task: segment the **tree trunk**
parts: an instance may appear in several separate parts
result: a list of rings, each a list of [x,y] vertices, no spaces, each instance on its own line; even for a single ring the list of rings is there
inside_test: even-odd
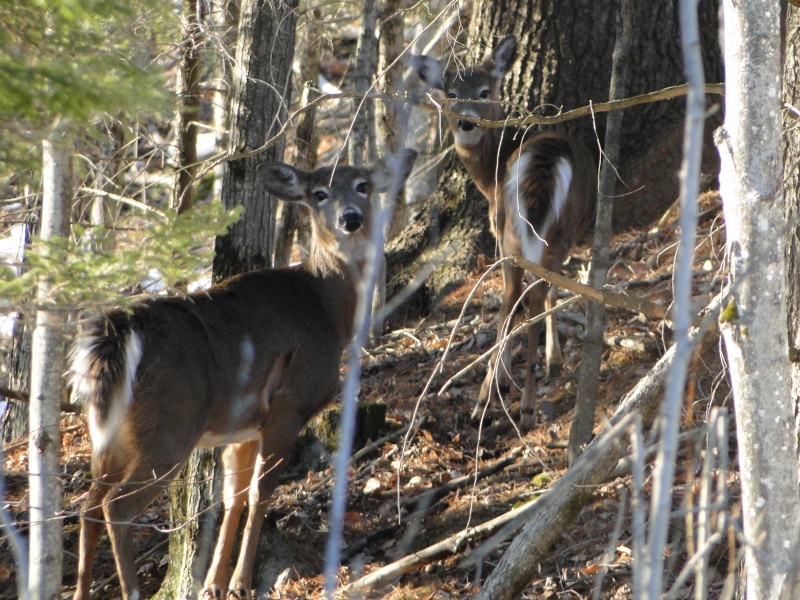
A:
[[[201,50],[205,41],[204,19],[207,11],[207,2],[195,0],[185,0],[186,5],[183,26],[185,33],[181,49],[182,55],[178,89],[181,98],[177,121],[178,178],[175,201],[177,212],[180,214],[192,208],[194,204],[196,186],[195,179],[198,170],[197,159],[197,145],[201,90]]]
[[[786,269],[781,128],[781,77],[780,1],[764,0],[740,3],[727,0],[723,3],[725,24],[726,114],[724,127],[717,136],[722,168],[720,175],[730,261],[730,303],[723,316],[721,328],[725,342],[735,403],[742,488],[742,511],[745,539],[745,569],[747,580],[747,599],[777,598],[782,592],[788,576],[793,576],[797,521],[800,514],[798,500],[797,433],[792,396],[787,330]]]
[[[498,35],[517,34],[520,48],[530,49],[526,55],[520,52],[506,81],[505,97],[518,106],[533,108],[546,105],[539,113],[554,114],[554,106],[568,109],[607,99],[611,73],[615,3],[599,4],[583,0],[564,2],[509,0],[478,0],[471,15],[469,40],[475,57],[484,57],[487,47],[493,47]],[[448,292],[458,287],[478,263],[475,251],[480,248],[491,259],[497,255],[494,241],[488,234],[488,218],[485,199],[474,193],[474,186],[452,173],[454,169],[463,174],[457,160],[446,159],[445,175],[430,201],[428,211],[413,216],[407,229],[387,246],[388,297],[423,269],[428,256],[461,249],[420,288],[408,310],[430,311]],[[615,230],[651,222],[678,198],[678,178],[685,99],[679,98],[625,109],[618,168],[622,182],[617,182],[613,213]],[[633,8],[630,24],[638,40],[630,49],[627,95],[633,95],[685,82],[680,55],[676,0],[654,4],[637,3]],[[699,8],[706,81],[722,81],[716,2],[701,0]],[[579,136],[598,157],[595,124],[592,118],[581,118],[558,127]],[[718,170],[718,155],[710,142],[713,129],[720,123],[718,114],[707,119],[703,170],[711,180]],[[605,131],[606,115],[596,115],[596,131]],[[469,223],[452,220],[454,214],[467,216]],[[484,220],[474,228],[473,216]],[[710,97],[709,106],[719,100]]]
[[[377,41],[376,37],[377,7],[377,0],[365,0],[362,7],[361,33],[359,39],[353,78],[355,91],[359,94],[365,94],[371,90],[377,66]],[[354,109],[353,122],[347,147],[349,164],[355,166],[363,166],[372,160],[376,156],[377,148],[375,133],[374,107],[371,100],[363,99],[357,97]]]
[[[297,0],[274,2],[242,1],[235,63],[242,68],[235,69],[232,85],[231,120],[229,150],[234,154],[256,151],[283,128],[291,92],[291,66],[293,58]],[[225,170],[221,198],[227,209],[242,203],[244,209],[241,219],[216,241],[216,254],[213,267],[216,282],[238,273],[270,266],[275,227],[275,203],[257,182],[256,166],[262,162],[282,160],[284,145],[282,139],[262,152],[229,162]],[[173,597],[172,590],[190,590],[199,584],[213,548],[213,518],[196,521],[174,533],[170,544],[169,565],[163,586],[165,597]],[[214,462],[209,451],[194,451],[184,471],[182,479],[198,489],[171,496],[172,513],[179,522],[197,515],[210,499],[220,497],[209,478]]]
[[[783,98],[784,106],[791,107],[783,111],[784,119],[783,125],[784,145],[784,189],[788,229],[785,233],[787,257],[787,273],[788,289],[787,300],[790,353],[790,370],[792,381],[792,396],[798,421],[796,425],[800,431],[800,171],[797,166],[800,162],[800,75],[800,8],[790,4],[786,6],[784,30],[786,34],[784,51],[783,86]]]
[[[236,65],[232,87],[231,120],[229,149],[234,154],[256,151],[281,132],[287,117],[287,108],[291,92],[291,65],[293,60],[297,1],[264,2],[245,0],[242,4],[236,55]],[[215,280],[219,281],[237,273],[270,266],[274,237],[276,203],[257,182],[256,168],[260,162],[283,160],[284,143],[282,136],[267,149],[254,155],[230,161],[225,170],[221,199],[226,208],[243,205],[244,211],[239,221],[231,227],[228,234],[217,239],[214,266]]]
[[[606,308],[601,303],[589,302],[587,312],[587,324],[576,393],[576,406],[569,437],[569,464],[573,465],[592,436],[594,425],[594,416],[601,360],[604,347],[603,340],[606,324]],[[623,123],[623,111],[618,111],[609,115],[606,121],[605,150],[601,162],[598,201],[592,257],[588,281],[593,288],[602,289],[605,285],[610,264],[611,225],[616,177],[613,166],[619,162]],[[633,8],[631,0],[622,0],[616,3],[619,11],[610,85],[609,100],[620,99],[625,96],[632,34],[631,19]]]
[[[59,597],[62,577],[62,523],[59,517],[62,506],[60,471],[60,407],[63,388],[62,376],[65,364],[65,344],[64,323],[61,314],[54,311],[38,310],[31,349],[30,433],[29,438],[29,490],[30,506],[28,594],[31,600],[51,600]],[[71,145],[61,136],[43,141],[43,187],[41,236],[43,240],[66,236],[68,232],[71,195]],[[50,289],[47,283],[41,283],[37,292],[38,301],[48,301]]]
[[[504,0],[481,0],[476,3],[470,29],[471,37],[483,46],[479,51],[482,58],[486,47],[493,47],[493,37],[516,33],[520,48],[530,49],[527,54],[519,53],[514,67],[506,80],[506,97],[519,106],[536,109],[538,114],[554,114],[557,108],[570,109],[606,99],[611,73],[616,4],[578,0],[571,2]],[[677,197],[685,99],[678,99],[634,107],[625,111],[624,123],[618,168],[622,182],[618,182],[614,211],[615,229],[646,224],[662,213]],[[682,70],[677,0],[654,3],[636,3],[631,14],[631,26],[638,41],[631,46],[627,92],[631,96],[686,82]],[[721,81],[721,61],[718,44],[717,2],[702,0],[699,8],[706,80],[710,82]],[[563,129],[578,135],[593,152],[598,146],[593,119],[589,117],[563,124]],[[713,178],[718,169],[718,159],[711,140],[713,130],[720,122],[716,116],[706,126],[706,148],[703,171]],[[597,133],[605,130],[605,116],[597,115]]]

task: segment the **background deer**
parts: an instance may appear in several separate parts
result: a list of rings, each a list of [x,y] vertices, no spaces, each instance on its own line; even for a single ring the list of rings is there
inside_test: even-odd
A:
[[[514,128],[485,128],[470,119],[503,120],[507,115],[499,103],[502,80],[512,65],[517,45],[516,38],[512,35],[504,38],[482,64],[458,69],[427,55],[412,56],[412,64],[422,80],[432,87],[443,91],[449,99],[463,100],[448,102],[448,109],[460,113],[460,117],[447,117],[449,128],[453,134],[456,151],[469,174],[489,202],[490,227],[497,239],[502,256],[520,255],[553,271],[558,271],[574,243],[591,221],[596,200],[595,167],[588,150],[579,142],[559,133],[552,132],[533,134]],[[536,365],[538,361],[538,342],[542,327],[541,322],[529,327],[527,368],[520,409],[523,428],[535,424]],[[498,341],[522,311],[514,311],[522,292],[523,270],[504,262],[502,266],[504,287],[498,325]],[[509,386],[510,348],[506,344],[493,354],[478,400],[486,401],[496,380],[501,389]],[[524,304],[528,314],[533,316],[554,305],[557,299],[556,289],[540,279],[525,293]],[[563,363],[556,327],[556,317],[547,317],[546,363],[548,376],[555,374]]]
[[[89,599],[92,564],[103,522],[107,524],[124,598],[139,599],[130,522],[167,486],[195,448],[228,445],[223,454],[223,518],[211,566],[204,584],[204,595],[219,599],[225,589],[232,598],[249,597],[254,555],[267,501],[277,484],[278,476],[302,426],[334,397],[338,386],[341,355],[352,333],[358,283],[368,250],[374,194],[387,190],[393,177],[407,178],[417,153],[406,149],[395,163],[379,161],[371,170],[345,166],[305,172],[281,163],[264,164],[259,171],[260,181],[271,194],[286,201],[300,201],[310,208],[313,238],[309,261],[299,268],[254,271],[234,277],[203,292],[180,298],[159,298],[136,306],[131,312],[113,311],[96,320],[77,341],[71,355],[71,380],[75,396],[86,405],[93,448],[91,466],[94,479],[83,507],[76,599]],[[249,509],[235,572],[227,577],[235,532],[246,501]]]

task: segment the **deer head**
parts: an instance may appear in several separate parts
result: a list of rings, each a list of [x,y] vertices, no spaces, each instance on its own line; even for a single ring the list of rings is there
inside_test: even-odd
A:
[[[461,117],[447,117],[448,125],[453,134],[457,145],[467,147],[477,145],[487,130],[470,119],[499,120],[504,117],[505,112],[499,103],[503,78],[512,66],[516,52],[517,42],[515,36],[509,35],[504,38],[493,51],[480,65],[467,66],[461,69],[427,55],[412,56],[411,63],[422,80],[435,89],[443,91],[448,99],[447,108],[462,115]]]

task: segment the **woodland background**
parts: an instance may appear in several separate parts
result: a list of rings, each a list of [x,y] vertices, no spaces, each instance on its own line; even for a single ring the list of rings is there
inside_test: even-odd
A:
[[[780,103],[756,112],[778,136],[745,145],[745,153],[771,159],[756,169],[775,177],[762,196],[737,213],[733,195],[720,199],[720,160],[712,132],[731,116],[734,17],[723,35],[718,2],[697,1],[699,61],[703,76],[700,176],[690,199],[681,190],[686,94],[687,64],[682,53],[681,3],[498,1],[232,2],[49,2],[28,1],[0,4],[0,212],[5,270],[0,305],[5,315],[0,386],[8,404],[3,417],[3,514],[9,517],[0,546],[0,597],[17,598],[20,575],[14,540],[31,536],[31,430],[62,440],[50,462],[58,552],[47,555],[59,594],[74,584],[79,505],[88,484],[89,439],[84,421],[64,390],[59,359],[80,318],[148,294],[181,292],[244,270],[301,261],[307,233],[302,213],[281,206],[254,185],[256,164],[280,159],[309,168],[336,160],[357,165],[407,145],[420,150],[420,158],[387,230],[386,299],[404,298],[362,353],[360,400],[387,405],[386,422],[372,439],[360,440],[351,467],[339,584],[353,596],[404,598],[499,597],[553,598],[734,597],[798,596],[796,580],[772,577],[773,587],[759,588],[757,562],[797,575],[797,429],[800,257],[798,246],[798,7],[769,1],[752,9],[774,28],[736,43],[767,39],[772,58],[738,73],[777,72]],[[561,376],[540,386],[539,425],[523,436],[512,426],[519,390],[489,407],[481,423],[470,419],[485,365],[469,366],[492,346],[501,286],[497,269],[483,276],[498,257],[482,199],[454,155],[435,101],[407,64],[413,52],[475,61],[509,32],[518,36],[520,52],[503,88],[512,114],[539,128],[563,128],[584,140],[598,159],[615,127],[618,140],[609,187],[600,189],[613,214],[604,284],[589,276],[593,240],[586,238],[563,269],[568,278],[677,308],[663,319],[608,305],[599,339],[597,372],[583,375],[589,301],[583,296],[559,314],[567,361]],[[306,436],[271,503],[256,586],[263,596],[320,597],[335,445],[317,427]],[[140,577],[147,593],[170,599],[188,594],[209,555],[202,541],[215,525],[215,453],[197,453],[179,483],[142,516],[137,542]],[[758,345],[758,323],[743,321],[748,283],[766,290],[770,272],[782,283],[781,311],[766,309],[772,343]],[[755,223],[752,242],[778,248],[779,257],[731,269],[731,228]],[[789,490],[767,494],[767,509],[751,515],[742,477],[743,448],[759,460],[745,463],[748,478],[770,481],[774,464],[791,471],[780,479]],[[60,164],[63,218],[49,243],[35,241],[49,189],[47,164]],[[678,387],[675,459],[664,454],[665,418],[653,425],[668,382]],[[676,353],[680,312],[718,316],[722,304],[722,321]],[[740,380],[730,348],[720,340],[725,330],[752,355],[780,353],[781,370],[751,360],[743,366],[759,372]],[[96,565],[97,598],[119,595],[112,557],[106,544]],[[767,403],[765,393],[737,396],[745,381],[759,382],[792,401]],[[767,429],[742,433],[761,420],[791,424],[787,445]],[[640,544],[660,525],[668,536],[649,563]],[[765,514],[782,514],[788,547],[774,553],[774,525]],[[577,413],[593,416],[579,446],[569,437]],[[623,420],[617,446],[600,435],[577,462],[589,439]],[[644,590],[646,567],[664,576],[656,595]],[[540,547],[515,556],[514,536],[538,539]],[[34,326],[50,328],[51,344],[31,347]],[[605,101],[658,92],[610,112]],[[55,375],[48,380],[30,372],[32,355]],[[664,461],[675,466],[675,478],[659,488]],[[677,278],[689,277],[689,297],[678,298]],[[694,251],[683,264],[677,256],[681,238]],[[685,361],[686,385],[673,369],[676,354]],[[515,582],[513,590],[498,590],[497,579]],[[520,563],[517,575],[505,575],[506,564]],[[756,159],[737,162],[742,176]]]

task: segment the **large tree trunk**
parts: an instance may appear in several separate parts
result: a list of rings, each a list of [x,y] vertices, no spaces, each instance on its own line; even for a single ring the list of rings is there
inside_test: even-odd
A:
[[[726,112],[724,127],[717,137],[722,164],[720,179],[724,205],[732,295],[721,326],[725,343],[735,404],[742,489],[742,513],[745,539],[745,567],[748,599],[795,597],[784,585],[795,575],[796,529],[800,514],[798,500],[797,433],[792,395],[786,320],[787,314],[785,235],[781,133],[780,0],[765,0],[743,3],[727,0],[723,3],[725,24]]]
[[[31,369],[29,457],[29,498],[30,506],[28,594],[31,600],[52,600],[58,598],[61,590],[62,568],[62,523],[59,517],[62,506],[60,471],[60,412],[66,351],[63,318],[60,312],[43,309],[37,312],[31,347]],[[69,207],[71,199],[71,145],[60,135],[56,134],[43,142],[43,183],[41,235],[43,240],[66,236],[69,229]],[[37,299],[46,302],[50,293],[49,284],[42,282],[37,291]]]
[[[231,120],[229,149],[235,154],[251,152],[260,148],[270,139],[281,132],[286,121],[291,87],[291,66],[294,54],[297,0],[270,2],[242,1],[234,76],[232,87]],[[276,203],[257,182],[256,168],[259,163],[283,159],[283,138],[256,155],[230,161],[225,171],[221,199],[226,208],[243,205],[244,211],[240,220],[231,227],[228,234],[217,239],[214,266],[214,278],[218,281],[240,272],[270,266],[274,239]]]
[[[502,35],[517,34],[520,48],[531,49],[527,54],[520,52],[505,82],[505,97],[516,105],[531,108],[543,106],[536,114],[553,114],[556,106],[567,110],[608,99],[615,25],[615,3],[596,3],[585,0],[566,2],[507,0],[478,0],[470,18],[469,41],[465,41],[474,57],[482,58]],[[415,296],[415,306],[423,311],[432,309],[448,291],[458,287],[476,266],[475,248],[483,248],[489,257],[496,256],[495,243],[483,243],[489,227],[485,201],[466,180],[451,173],[456,168],[457,159],[444,168],[448,172],[431,201],[429,212],[414,216],[410,225],[387,249],[389,298],[399,285],[412,279],[426,264],[424,252],[432,253],[436,244],[446,243],[461,249]],[[613,226],[618,229],[651,222],[678,198],[678,180],[685,98],[676,99],[625,109],[618,169],[623,183],[617,182]],[[631,24],[635,39],[630,50],[627,96],[684,83],[680,54],[676,0],[654,4],[636,3],[632,11]],[[721,61],[718,43],[717,2],[702,0],[699,7],[705,74],[708,82],[722,81]],[[597,156],[597,144],[594,119],[587,117],[558,126],[580,137]],[[721,120],[717,114],[707,119],[703,170],[712,180],[718,170],[718,156],[711,142],[711,133]],[[454,213],[481,216],[483,224],[476,227],[451,219]],[[605,130],[606,115],[596,115],[596,129],[599,135]],[[718,103],[718,98],[709,97],[708,104]],[[432,228],[430,232],[423,231],[426,223]]]
[[[784,117],[783,127],[784,143],[784,189],[786,209],[786,221],[788,228],[785,234],[787,257],[787,276],[788,286],[787,303],[792,385],[792,396],[798,420],[797,426],[800,431],[800,170],[798,166],[800,162],[800,106],[800,8],[788,4],[786,8],[784,31],[786,35],[784,50],[783,89],[783,97],[784,105],[792,108],[783,111]]]
[[[530,49],[527,54],[519,53],[516,64],[506,79],[506,97],[518,105],[531,109],[542,107],[536,114],[554,114],[557,107],[567,110],[607,99],[611,71],[616,3],[599,3],[588,0],[576,0],[572,2],[503,0],[481,0],[476,3],[470,31],[475,42],[492,48],[493,35],[517,34],[520,48]],[[614,215],[617,228],[646,224],[677,200],[685,99],[678,99],[635,107],[625,111],[619,167],[622,183],[618,183],[617,194],[627,194],[616,199]],[[630,52],[627,94],[634,95],[684,83],[681,60],[677,0],[634,4],[631,17],[634,39]],[[705,0],[699,3],[706,78],[708,82],[721,82],[721,62],[718,45],[717,2]],[[598,145],[591,116],[564,124],[563,128],[578,135],[595,153]],[[704,171],[712,177],[718,172],[718,161],[710,135],[719,121],[718,117],[706,125],[707,151],[704,155]],[[597,133],[605,132],[605,117],[597,116]],[[710,98],[710,103],[718,102],[718,98]]]
[[[229,150],[236,154],[256,151],[280,131],[286,120],[286,112],[291,92],[291,65],[293,61],[297,0],[273,2],[242,1],[236,55],[236,67],[232,84],[231,119]],[[213,278],[218,281],[244,271],[270,266],[275,227],[275,203],[257,182],[256,167],[262,162],[282,160],[284,145],[282,139],[261,153],[229,162],[225,170],[221,198],[227,209],[242,204],[244,209],[241,219],[229,229],[228,234],[217,239]],[[214,472],[214,459],[210,451],[197,451],[192,454],[182,476],[194,489],[177,485],[171,499],[173,520],[187,525],[174,533],[170,545],[169,565],[162,591],[163,597],[182,597],[201,583],[213,546],[213,519],[194,519],[212,498],[219,498],[219,492],[211,489],[210,474]],[[259,587],[257,568],[254,575],[254,584]]]

